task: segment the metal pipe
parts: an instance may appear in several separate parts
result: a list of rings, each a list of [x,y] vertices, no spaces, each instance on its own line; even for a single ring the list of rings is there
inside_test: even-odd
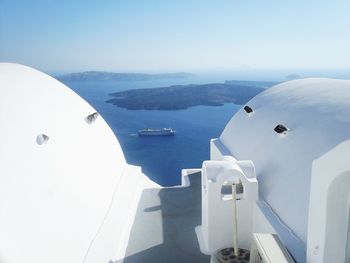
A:
[[[233,215],[233,238],[234,250],[234,254],[237,258],[239,254],[237,240],[237,217],[236,200],[236,184],[232,184],[232,197]]]

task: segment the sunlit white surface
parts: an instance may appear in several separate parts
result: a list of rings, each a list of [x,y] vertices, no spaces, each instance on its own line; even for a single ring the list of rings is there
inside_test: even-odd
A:
[[[128,165],[116,137],[100,115],[89,125],[85,117],[97,111],[67,87],[51,77],[33,69],[18,64],[0,63],[0,69],[0,206],[0,261],[4,263],[11,262],[108,262],[122,257],[126,246],[135,211],[142,189],[152,184],[141,172],[140,168]]]
[[[346,80],[320,79],[305,79],[287,82],[276,86],[260,94],[251,100],[248,104],[255,112],[248,114],[242,109],[230,121],[220,137],[220,143],[212,149],[212,156],[218,155],[220,147],[223,155],[229,154],[240,160],[252,160],[255,166],[259,185],[259,192],[260,200],[265,201],[267,205],[282,224],[289,228],[290,242],[287,246],[297,259],[305,258],[308,233],[309,202],[311,185],[312,162],[322,156],[344,141],[350,138],[350,81]],[[275,125],[282,124],[291,129],[285,134],[279,134],[274,131]]]

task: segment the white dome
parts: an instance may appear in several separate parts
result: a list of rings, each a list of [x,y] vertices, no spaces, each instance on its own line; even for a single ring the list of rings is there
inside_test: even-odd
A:
[[[232,118],[222,133],[220,139],[233,156],[240,160],[250,159],[254,162],[259,183],[260,198],[266,201],[289,228],[306,244],[307,237],[309,202],[312,162],[342,142],[350,138],[350,81],[346,80],[318,79],[306,79],[287,82],[276,86],[263,92],[251,100],[248,104],[254,111],[249,115],[243,108]],[[290,129],[285,135],[276,133],[274,129],[279,123]]]
[[[127,231],[124,224],[133,224],[127,221],[127,210],[133,207],[131,202],[137,202],[137,198],[127,196],[138,186],[127,173],[129,169],[120,146],[112,131],[100,115],[91,125],[86,120],[87,116],[96,112],[89,104],[64,85],[53,78],[31,68],[16,64],[0,63],[0,212],[0,261],[5,263],[10,262],[81,262],[105,262],[120,249],[118,244],[107,243],[112,239],[117,240],[122,236],[121,230]],[[106,231],[114,237],[104,238],[104,251],[99,251],[89,259],[89,252],[94,249],[94,243],[105,226],[107,213],[114,213],[115,218],[113,230]],[[139,168],[133,174],[141,173]]]

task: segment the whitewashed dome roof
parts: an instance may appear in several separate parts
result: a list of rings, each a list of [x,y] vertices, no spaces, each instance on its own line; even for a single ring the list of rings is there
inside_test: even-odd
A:
[[[127,165],[123,153],[116,137],[100,115],[90,125],[86,120],[87,116],[97,111],[66,86],[46,74],[22,65],[6,63],[0,63],[0,237],[0,262],[82,262],[91,248],[92,243],[105,220],[106,213],[110,208],[113,195]],[[112,249],[104,244],[104,257]],[[118,239],[118,235],[112,231],[114,239]],[[123,211],[118,216],[122,217]]]
[[[251,100],[247,105],[252,108],[253,112],[249,114],[243,109],[236,113],[227,125],[220,137],[221,142],[225,145],[232,155],[241,160],[248,159],[254,162],[259,183],[260,198],[266,201],[277,215],[300,239],[306,245],[307,237],[309,202],[312,162],[326,153],[340,143],[350,138],[350,81],[319,78],[312,78],[292,81],[280,84],[268,89]],[[279,123],[290,129],[286,134],[279,134],[273,130]]]

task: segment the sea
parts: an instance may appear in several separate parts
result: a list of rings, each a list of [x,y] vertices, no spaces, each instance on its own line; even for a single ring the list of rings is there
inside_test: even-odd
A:
[[[152,180],[163,186],[172,186],[181,184],[181,169],[188,168],[201,168],[203,160],[209,160],[209,151],[210,139],[219,137],[229,120],[243,106],[230,103],[222,106],[197,106],[182,110],[165,111],[161,110],[127,110],[105,102],[112,97],[108,95],[114,92],[131,89],[165,87],[172,85],[215,83],[223,82],[228,78],[223,76],[201,76],[182,79],[164,79],[141,81],[65,81],[64,83],[93,106],[109,125],[118,139],[128,163],[142,167],[142,171]],[[163,128],[168,127],[176,130],[176,136],[157,136],[141,137],[137,135],[138,130],[146,128]]]

